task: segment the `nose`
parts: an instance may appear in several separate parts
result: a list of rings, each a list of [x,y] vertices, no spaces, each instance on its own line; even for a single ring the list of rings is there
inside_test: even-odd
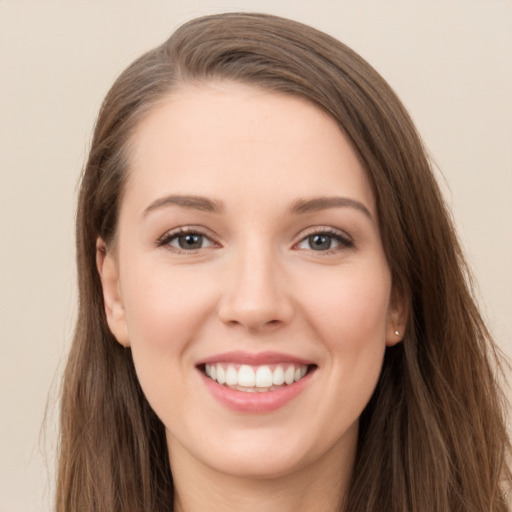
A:
[[[224,285],[223,293],[219,305],[218,314],[221,321],[228,325],[242,327],[252,332],[272,330],[289,322],[293,315],[293,306],[290,294],[287,288],[286,278],[282,262],[278,261],[277,256],[268,247],[264,250],[256,245],[252,249],[240,250],[238,254],[234,254],[226,273],[229,275]]]

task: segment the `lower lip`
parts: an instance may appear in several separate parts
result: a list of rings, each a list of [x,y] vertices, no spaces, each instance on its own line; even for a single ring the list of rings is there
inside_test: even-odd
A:
[[[228,408],[237,412],[259,414],[270,412],[278,409],[282,407],[299,395],[310,382],[313,372],[310,372],[300,380],[294,383],[272,391],[264,392],[247,392],[235,390],[220,384],[200,372],[206,387],[216,400]]]

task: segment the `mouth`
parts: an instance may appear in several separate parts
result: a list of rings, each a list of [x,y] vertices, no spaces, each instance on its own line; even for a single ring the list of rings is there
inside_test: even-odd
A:
[[[289,362],[265,364],[246,364],[225,361],[219,362],[204,363],[198,366],[199,370],[208,378],[217,383],[233,390],[249,393],[264,393],[277,391],[292,385],[302,380],[316,369],[316,365],[312,364],[305,364],[297,362]]]
[[[206,389],[220,404],[237,413],[250,414],[266,414],[277,410],[296,400],[307,388],[311,387],[318,366],[311,361],[305,360],[292,355],[274,352],[250,353],[242,351],[231,351],[204,359],[196,365]]]

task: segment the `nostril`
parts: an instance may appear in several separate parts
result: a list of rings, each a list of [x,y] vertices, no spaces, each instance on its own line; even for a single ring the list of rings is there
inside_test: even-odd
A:
[[[277,285],[264,284],[265,278],[257,279],[253,274],[250,279],[238,280],[235,288],[226,290],[220,300],[218,307],[218,317],[225,324],[231,326],[241,326],[251,331],[263,329],[270,327],[275,328],[288,322],[293,316],[293,308],[289,298]]]
[[[256,332],[276,328],[284,324],[284,320],[278,319],[268,319],[268,315],[251,313],[247,314],[240,314],[236,317],[223,319],[223,322],[228,325],[234,327],[241,327],[250,332]]]

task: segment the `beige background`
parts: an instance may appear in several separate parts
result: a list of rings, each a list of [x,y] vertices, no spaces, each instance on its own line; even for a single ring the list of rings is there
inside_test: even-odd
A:
[[[486,316],[501,347],[512,356],[512,92],[512,1],[457,0],[419,1],[404,0],[270,1],[108,1],[0,0],[0,471],[0,512],[50,511],[54,462],[57,383],[69,344],[76,307],[73,242],[73,222],[76,187],[98,105],[116,75],[140,53],[162,41],[182,22],[197,15],[226,10],[257,10],[279,14],[307,22],[343,40],[369,60],[393,86],[410,111],[432,155],[444,175],[443,184],[464,245],[478,281]],[[47,435],[39,437],[48,397],[49,401]]]

